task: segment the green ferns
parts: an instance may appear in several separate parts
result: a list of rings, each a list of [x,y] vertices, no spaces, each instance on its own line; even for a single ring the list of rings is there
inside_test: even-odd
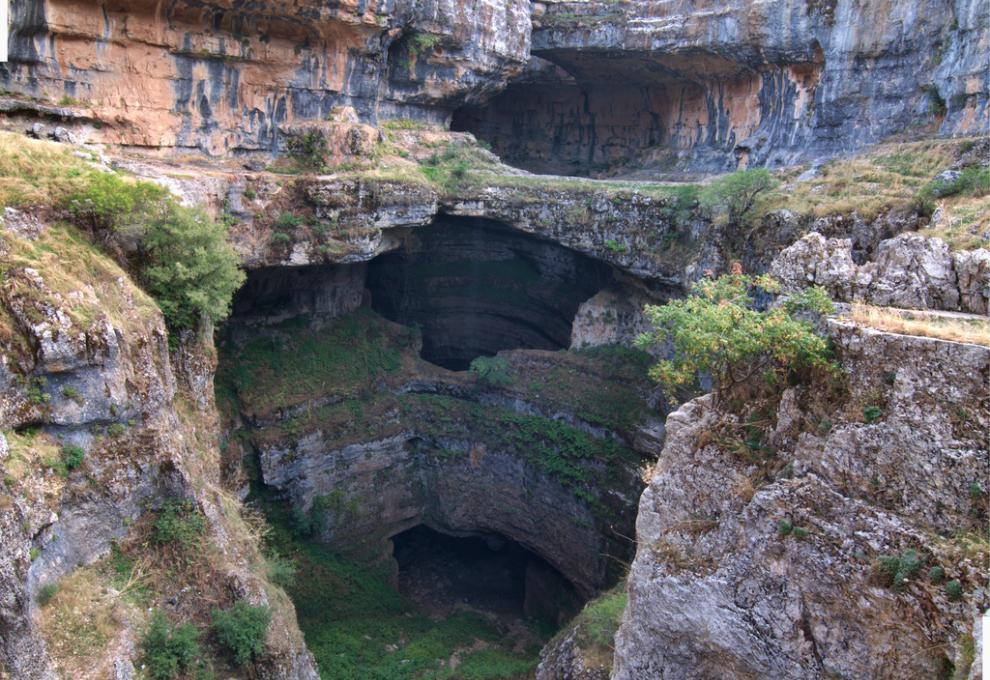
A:
[[[650,376],[662,384],[669,397],[674,398],[685,389],[694,385],[700,374],[710,375],[717,395],[728,393],[737,387],[760,381],[771,384],[781,384],[789,372],[813,369],[830,369],[832,365],[827,339],[816,333],[811,323],[797,318],[795,309],[810,309],[821,314],[831,312],[831,305],[821,292],[814,289],[792,297],[787,304],[763,310],[754,308],[754,298],[749,291],[758,288],[771,293],[776,285],[765,277],[757,279],[737,274],[699,281],[689,297],[659,306],[647,305],[645,312],[655,330],[641,335],[636,344],[642,348],[673,346],[673,358],[662,360],[650,369]]]

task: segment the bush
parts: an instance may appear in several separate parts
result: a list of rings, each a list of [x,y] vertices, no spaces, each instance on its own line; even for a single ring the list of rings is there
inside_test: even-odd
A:
[[[287,141],[287,147],[290,154],[294,156],[304,165],[314,168],[323,167],[328,151],[328,144],[324,135],[319,129],[312,129],[289,137]]]
[[[71,471],[81,465],[85,456],[85,452],[83,448],[77,445],[67,445],[62,447],[62,459],[66,469]]]
[[[905,582],[916,574],[922,566],[923,562],[916,551],[908,549],[898,555],[885,555],[878,557],[875,566],[875,570],[883,584],[894,589],[900,589]]]
[[[192,669],[200,654],[199,633],[193,625],[189,624],[175,626],[169,622],[161,611],[156,610],[152,616],[151,622],[141,641],[142,655],[141,662],[147,666],[149,676],[155,680],[171,680]]]
[[[38,591],[36,598],[39,605],[43,607],[50,603],[57,593],[58,593],[59,587],[57,583],[48,583],[41,587]]]
[[[228,315],[233,294],[244,281],[245,275],[239,268],[239,257],[225,239],[225,227],[211,219],[201,210],[171,204],[149,223],[142,243],[144,254],[141,276],[149,292],[155,297],[172,329],[195,328],[203,317],[216,322]]]
[[[878,407],[874,405],[869,405],[863,408],[863,415],[864,419],[867,423],[871,423],[879,419],[883,414],[882,410]]]
[[[127,233],[133,230],[140,231],[142,225],[168,194],[166,190],[153,183],[128,181],[116,173],[93,170],[81,177],[80,188],[68,193],[63,201],[63,206],[72,216],[76,223],[93,231],[111,231]]]
[[[714,181],[703,189],[700,194],[700,203],[703,208],[718,216],[724,215],[729,223],[735,225],[743,223],[754,206],[759,195],[773,188],[777,184],[768,170],[760,168],[740,171],[724,176]]]
[[[944,568],[938,565],[934,565],[928,572],[929,580],[934,584],[938,584],[943,582],[945,578],[945,573]]]
[[[786,536],[792,533],[793,529],[793,525],[791,521],[786,519],[780,519],[777,524],[777,531],[780,536]]]
[[[271,620],[271,609],[266,606],[252,605],[243,600],[237,602],[228,610],[214,610],[212,627],[213,633],[220,645],[228,651],[236,664],[240,666],[245,665],[264,650],[266,632]]]
[[[676,399],[677,391],[694,384],[700,373],[710,375],[716,395],[725,394],[737,386],[762,381],[779,385],[787,374],[815,369],[834,370],[826,338],[816,333],[811,323],[794,318],[786,303],[767,310],[755,310],[749,289],[755,287],[773,291],[773,282],[764,278],[754,279],[737,273],[718,278],[699,281],[688,297],[659,306],[647,305],[645,312],[655,330],[638,336],[636,343],[640,348],[665,347],[669,341],[673,347],[673,358],[661,361],[650,369],[650,376],[661,383],[670,398]]]
[[[284,588],[291,587],[295,582],[295,578],[298,568],[296,564],[292,559],[273,554],[265,559],[267,575],[271,582]]]
[[[489,357],[481,356],[472,360],[470,366],[469,371],[482,384],[493,387],[502,387],[510,385],[513,381],[508,371],[508,365],[505,359],[498,357]]]
[[[290,212],[282,212],[275,222],[275,227],[284,230],[290,230],[298,227],[305,223],[305,219]]]
[[[170,501],[164,505],[155,524],[154,541],[161,544],[177,543],[186,549],[194,546],[205,531],[206,527],[205,519],[195,506],[190,501]]]
[[[964,593],[962,585],[960,581],[956,579],[954,579],[945,584],[945,590],[950,600],[956,601],[961,599]]]

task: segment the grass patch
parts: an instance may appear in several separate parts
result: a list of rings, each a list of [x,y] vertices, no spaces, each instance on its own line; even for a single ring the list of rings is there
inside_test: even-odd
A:
[[[504,633],[480,615],[460,613],[442,620],[434,620],[419,614],[388,584],[385,573],[345,560],[324,545],[300,540],[289,528],[289,518],[285,508],[271,502],[265,507],[273,529],[269,540],[279,554],[290,556],[307,576],[286,588],[296,606],[298,620],[324,680],[351,680],[355,678],[390,680],[429,678],[453,678],[477,680],[520,677],[532,672],[536,664],[537,648],[519,654],[503,644]],[[448,660],[459,649],[461,661],[455,673],[447,666]]]
[[[950,341],[977,344],[984,346],[990,345],[990,319],[976,316],[968,317],[958,317],[947,315],[929,314],[893,308],[871,306],[859,303],[853,303],[848,318],[858,324],[879,330],[902,334],[936,338]]]
[[[235,392],[244,408],[255,413],[270,413],[315,397],[331,394],[348,395],[377,377],[395,373],[402,367],[402,354],[400,349],[413,341],[412,332],[385,321],[369,310],[362,309],[338,319],[326,327],[318,330],[308,326],[306,319],[293,319],[274,327],[271,331],[252,339],[236,350],[236,360],[221,363],[217,382]]]

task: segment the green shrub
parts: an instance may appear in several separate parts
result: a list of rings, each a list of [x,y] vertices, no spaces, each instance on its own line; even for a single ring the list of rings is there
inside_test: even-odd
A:
[[[669,397],[676,399],[677,392],[695,383],[699,374],[710,374],[717,395],[756,381],[778,384],[791,372],[803,372],[813,369],[834,370],[826,338],[816,333],[811,323],[795,318],[785,304],[766,310],[755,310],[749,289],[756,286],[773,291],[774,283],[764,277],[758,279],[734,274],[697,282],[689,297],[658,306],[648,305],[644,311],[655,330],[641,335],[635,343],[641,348],[665,347],[669,340],[673,347],[673,358],[662,360],[650,369],[650,376],[662,384]]]
[[[141,641],[142,654],[141,661],[147,668],[150,677],[156,680],[171,680],[193,669],[197,660],[201,654],[199,643],[199,633],[193,625],[187,624],[176,626],[170,623],[161,611],[156,610],[153,614],[150,624]]]
[[[738,225],[746,220],[753,208],[759,195],[770,190],[776,185],[776,181],[767,169],[761,168],[735,172],[717,179],[700,191],[700,206],[716,216],[725,216],[729,224]]]
[[[793,532],[793,537],[800,539],[807,537],[809,533],[807,529],[802,527],[794,527]]]
[[[944,568],[939,565],[935,565],[930,569],[928,573],[929,579],[933,584],[938,584],[943,582],[945,578],[945,573]]]
[[[206,520],[191,501],[170,501],[163,506],[156,521],[154,539],[156,543],[163,544],[176,543],[185,548],[189,548],[195,545],[206,530]]]
[[[127,429],[126,425],[122,423],[113,423],[108,426],[106,431],[109,436],[113,437],[117,437],[125,433]]]
[[[226,228],[208,217],[203,211],[171,204],[149,223],[142,243],[144,254],[141,276],[149,292],[155,297],[169,324],[174,329],[195,328],[203,317],[215,322],[228,316],[232,295],[244,281],[245,275],[239,268],[239,257],[226,240]]]
[[[290,136],[287,141],[287,147],[290,154],[295,157],[301,164],[314,168],[320,168],[324,163],[328,150],[327,140],[322,132],[317,129],[311,129],[304,132]]]
[[[793,525],[791,521],[787,519],[780,519],[777,524],[777,531],[780,536],[786,536],[792,533],[793,529]]]
[[[305,219],[290,212],[282,212],[275,222],[275,227],[282,230],[289,230],[297,228],[305,223]]]
[[[863,415],[864,419],[867,423],[871,423],[879,419],[883,414],[882,410],[878,407],[874,405],[869,405],[863,408]]]
[[[140,233],[141,227],[167,196],[166,190],[153,183],[128,181],[118,173],[93,170],[81,177],[80,187],[66,195],[62,205],[71,215],[74,222],[93,231],[113,231],[128,234]]]
[[[956,579],[954,579],[946,583],[945,590],[950,600],[956,601],[961,599],[964,593],[962,585],[960,581]]]
[[[36,598],[37,601],[40,606],[45,606],[50,603],[57,593],[58,593],[59,587],[57,583],[48,583],[41,587],[38,591]]]
[[[274,554],[265,558],[267,576],[271,582],[284,588],[291,587],[295,582],[295,578],[298,568],[293,560],[277,554]]]
[[[80,405],[82,405],[84,401],[81,396],[79,392],[74,388],[70,386],[64,386],[61,391],[64,397],[73,401]]]
[[[504,358],[479,356],[472,360],[470,366],[469,371],[482,384],[493,387],[503,387],[512,384],[512,378],[508,371],[508,363]]]
[[[85,456],[85,452],[83,448],[77,445],[67,445],[62,447],[62,459],[66,469],[71,471],[81,465]]]
[[[923,561],[915,550],[908,549],[898,555],[885,555],[878,557],[875,566],[875,570],[884,585],[896,589],[901,588],[907,580],[914,576],[922,568]]]
[[[935,197],[944,197],[956,195],[965,195],[978,197],[990,194],[990,168],[974,165],[963,168],[955,179],[949,180],[937,178],[928,183],[920,192],[919,197],[921,201],[929,200]]]
[[[266,632],[271,620],[271,610],[268,606],[252,605],[243,600],[235,603],[229,610],[214,610],[213,617],[212,631],[219,644],[227,650],[236,664],[240,666],[245,665],[264,650]]]

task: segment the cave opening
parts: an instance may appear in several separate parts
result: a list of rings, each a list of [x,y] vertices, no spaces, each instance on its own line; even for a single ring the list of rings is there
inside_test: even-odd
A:
[[[458,535],[440,532],[423,523],[392,537],[393,555],[398,566],[398,590],[423,613],[432,616],[444,616],[460,610],[475,610],[506,619],[528,619],[542,621],[554,626],[560,625],[575,615],[584,601],[563,575],[543,559],[507,537],[493,533]]]
[[[421,356],[430,362],[452,370],[466,370],[473,359],[509,349],[559,350],[570,345],[572,324],[579,306],[606,286],[613,276],[608,266],[567,248],[511,229],[495,221],[476,218],[441,216],[433,224],[410,231],[400,249],[374,259],[368,264],[367,285],[374,310],[389,320],[421,329],[423,343]]]
[[[681,53],[627,52],[541,48],[534,43],[533,56],[526,71],[492,99],[455,110],[451,120],[451,130],[470,132],[487,143],[506,163],[532,172],[545,174],[645,179],[682,178],[743,168],[771,142],[784,146],[795,141],[802,114],[814,100],[822,64],[821,49],[814,44],[792,62],[755,66],[748,60],[735,61],[710,52],[695,50]]]

